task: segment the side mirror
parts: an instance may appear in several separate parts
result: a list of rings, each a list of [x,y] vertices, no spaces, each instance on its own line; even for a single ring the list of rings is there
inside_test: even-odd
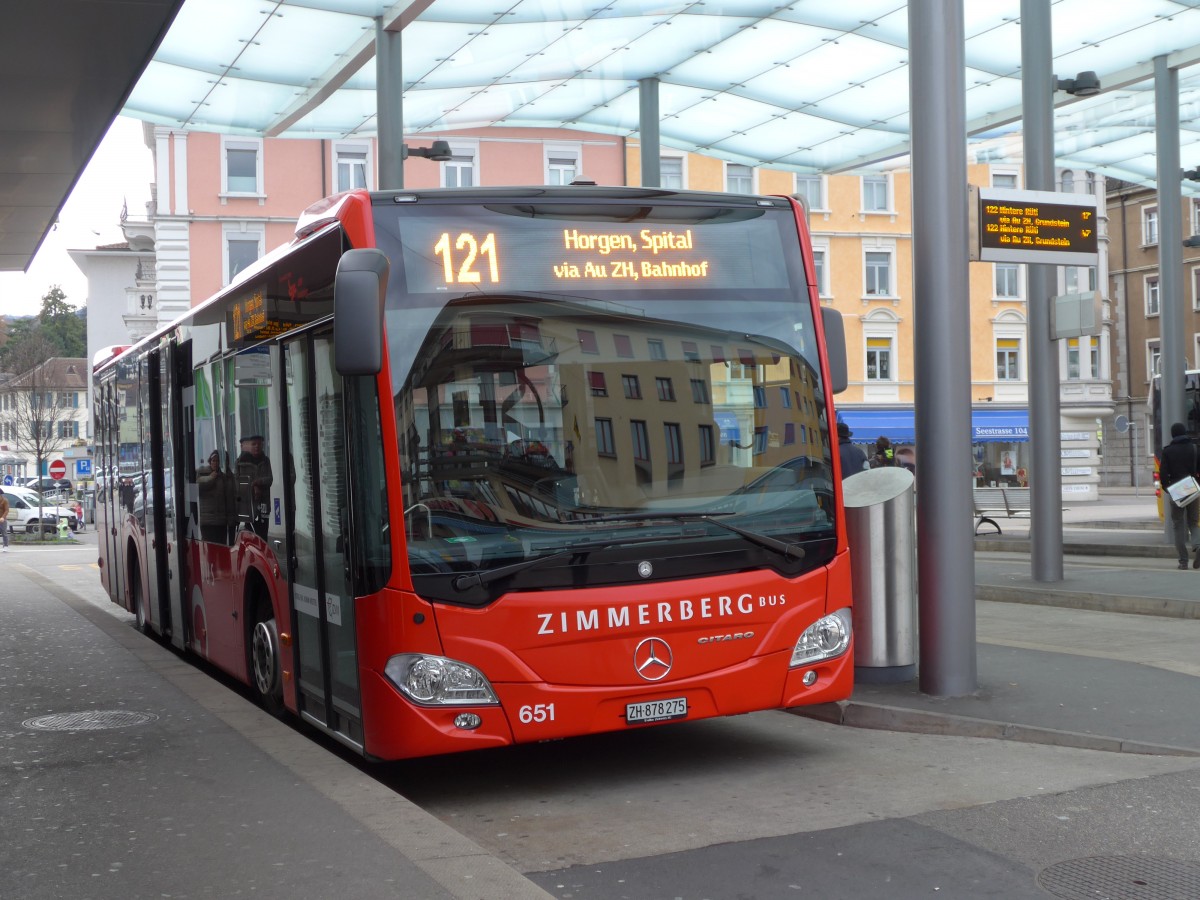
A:
[[[376,375],[382,370],[384,305],[390,266],[387,256],[379,249],[354,249],[346,252],[339,261],[334,284],[334,359],[337,372],[343,376]]]
[[[832,393],[842,393],[848,386],[848,368],[844,328],[842,316],[838,311],[830,307],[821,307],[822,321],[825,337]]]

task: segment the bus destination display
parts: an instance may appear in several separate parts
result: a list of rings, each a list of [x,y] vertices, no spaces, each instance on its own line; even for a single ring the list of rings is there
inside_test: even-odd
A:
[[[650,227],[611,222],[566,224],[556,221],[497,216],[487,223],[460,223],[433,217],[404,220],[402,232],[407,289],[416,293],[468,289],[575,293],[585,286],[590,290],[686,287],[709,288],[782,288],[788,285],[788,274],[776,216],[762,216],[718,224],[685,224]]]
[[[978,188],[973,190],[972,217],[976,226],[972,230],[972,259],[984,261],[1088,265],[1095,264],[1098,251],[1096,198],[1079,194]]]

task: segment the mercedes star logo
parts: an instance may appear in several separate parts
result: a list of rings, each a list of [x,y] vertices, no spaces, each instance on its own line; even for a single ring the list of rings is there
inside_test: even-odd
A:
[[[672,665],[672,652],[670,647],[662,638],[653,637],[642,640],[637,646],[634,653],[634,662],[637,673],[644,679],[648,681],[658,681],[664,678],[670,672]]]

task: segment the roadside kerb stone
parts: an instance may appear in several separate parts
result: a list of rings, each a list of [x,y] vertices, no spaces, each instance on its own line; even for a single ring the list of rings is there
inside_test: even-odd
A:
[[[1007,740],[1083,749],[1152,755],[1200,757],[1200,750],[1168,745],[1159,745],[1083,733],[1002,722],[965,716],[868,703],[853,700],[789,709],[791,713],[829,723],[862,728],[939,735]]]
[[[1186,619],[1200,618],[1200,601],[1171,598],[1134,596],[1065,591],[1060,588],[1045,590],[1029,587],[1022,587],[976,584],[975,595],[977,600],[998,602],[1017,603],[1094,611],[1156,616]]]

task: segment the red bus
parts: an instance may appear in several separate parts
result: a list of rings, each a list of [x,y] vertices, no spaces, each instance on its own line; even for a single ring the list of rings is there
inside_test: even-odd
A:
[[[344,193],[306,210],[291,243],[267,256],[225,290],[130,348],[117,348],[95,364],[100,572],[108,593],[148,633],[244,681],[268,711],[295,715],[371,759],[399,759],[845,699],[853,680],[850,573],[833,423],[832,394],[846,385],[841,317],[819,305],[806,217],[792,198],[572,186]]]

